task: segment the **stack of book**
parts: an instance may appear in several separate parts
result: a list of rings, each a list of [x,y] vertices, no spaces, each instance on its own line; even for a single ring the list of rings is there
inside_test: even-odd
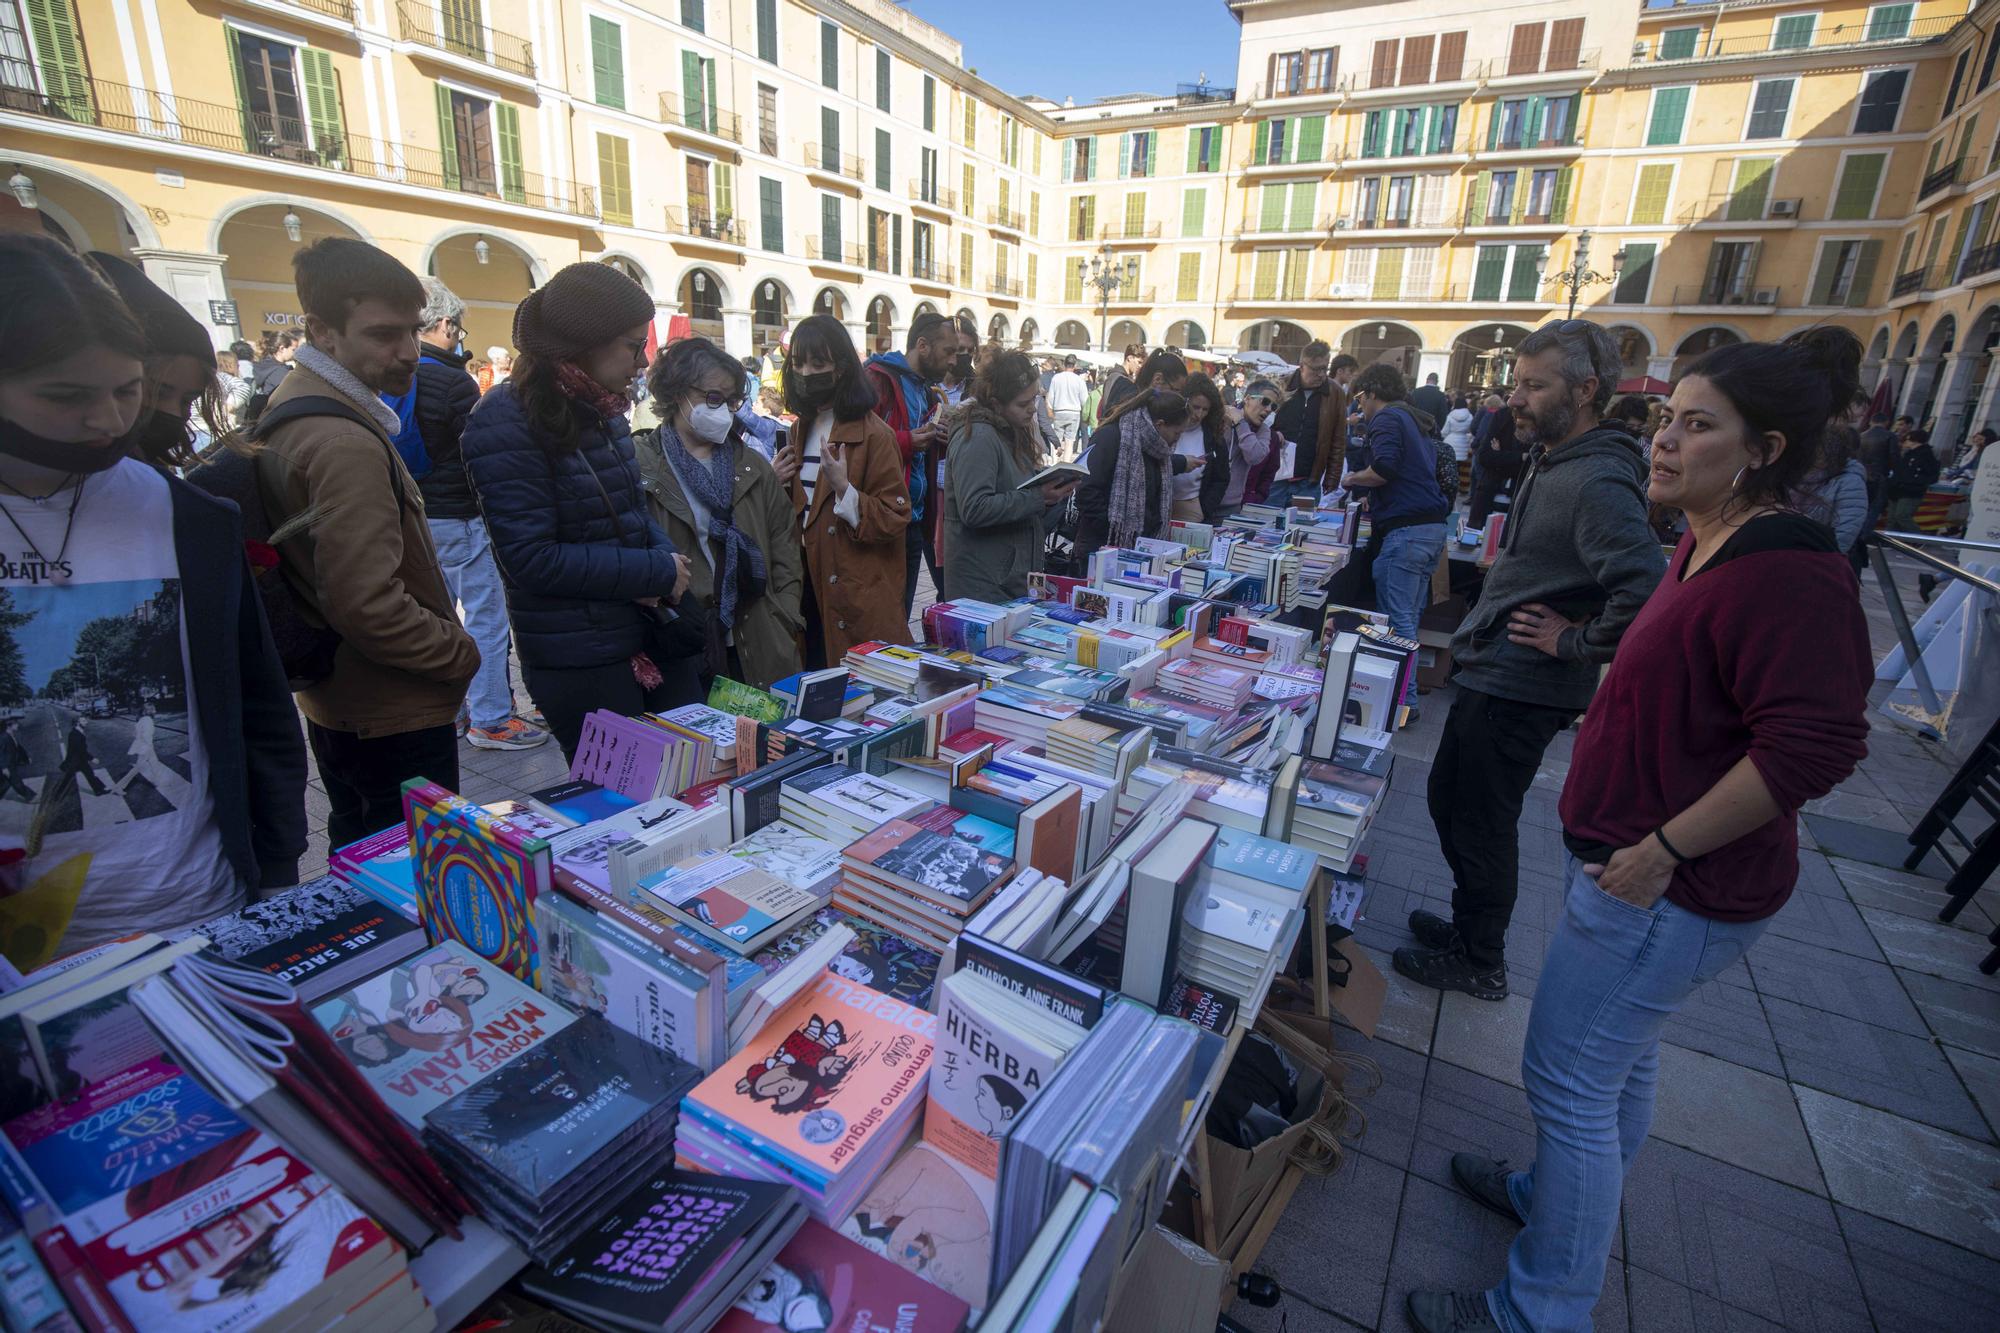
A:
[[[1241,1011],[1254,1013],[1260,1006],[1277,967],[1292,954],[1291,946],[1303,924],[1307,896],[1320,865],[1314,853],[1225,826],[1218,833],[1184,910],[1178,962],[1180,977],[1241,1002]]]
[[[1348,869],[1380,802],[1387,783],[1384,778],[1323,762],[1308,761],[1301,771],[1291,840],[1317,853],[1326,869],[1342,871]]]
[[[704,853],[639,882],[639,896],[713,941],[742,955],[761,949],[792,928],[818,908],[823,901],[813,893],[771,875],[749,861],[722,850]]]
[[[1150,752],[1153,734],[1149,729],[1134,725],[1121,726],[1079,715],[1052,725],[1048,730],[1045,749],[1050,758],[1121,783]]]
[[[846,1216],[914,1127],[925,1095],[937,1019],[920,1009],[823,971],[755,1034],[739,1054],[686,1094],[675,1144],[678,1165],[728,1176],[786,1182],[798,1186],[815,1218],[832,1222]]]
[[[548,839],[553,865],[594,886],[621,896],[630,896],[640,880],[693,855],[729,844],[730,822],[727,810],[713,807],[697,811],[674,797],[660,797],[637,804],[608,817],[554,834]]]
[[[813,836],[844,847],[890,820],[907,818],[928,808],[933,802],[890,779],[859,772],[842,764],[829,764],[784,779],[780,800],[781,818]]]
[[[977,725],[984,730],[1033,745],[1044,745],[1050,725],[1081,713],[1085,705],[1079,701],[1059,699],[1002,685],[985,690],[978,696],[976,708]]]
[[[331,852],[328,859],[329,872],[346,883],[364,892],[410,921],[418,922],[416,867],[412,855],[407,824],[398,824]]]
[[[814,837],[782,820],[767,824],[728,846],[728,855],[755,866],[766,873],[821,900],[828,899],[841,879],[841,847],[833,842]]]
[[[1232,711],[1241,708],[1249,701],[1255,678],[1252,672],[1195,657],[1190,657],[1162,665],[1156,678],[1158,686]]]
[[[948,832],[934,830],[908,820],[892,819],[852,843],[842,855],[843,877],[834,902],[845,911],[941,952],[973,913],[1014,873],[1015,859]]]
[[[588,1014],[468,1088],[426,1112],[424,1138],[489,1221],[537,1260],[550,1262],[596,1222],[604,1197],[620,1197],[670,1156],[682,1096],[700,1079],[699,1069]]]
[[[423,930],[372,896],[333,875],[294,887],[178,933],[174,937],[203,936],[222,958],[290,982],[307,1003],[323,997],[368,974],[393,965],[428,946]]]
[[[660,719],[627,717],[604,709],[586,715],[570,769],[571,779],[595,782],[640,802],[676,793],[712,775],[714,743],[707,734]]]
[[[808,1221],[714,1327],[714,1333],[804,1333],[819,1330],[891,1330],[895,1333],[964,1333],[971,1313],[966,1302],[935,1285],[917,1279],[873,1251],[816,1222]],[[912,1232],[911,1244],[929,1246],[932,1238]]]

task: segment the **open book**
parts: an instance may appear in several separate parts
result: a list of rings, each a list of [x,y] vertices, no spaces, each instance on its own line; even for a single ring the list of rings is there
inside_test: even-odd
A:
[[[1088,478],[1088,470],[1078,462],[1061,462],[1044,468],[1018,484],[1016,490],[1032,490],[1050,482],[1082,481]]]

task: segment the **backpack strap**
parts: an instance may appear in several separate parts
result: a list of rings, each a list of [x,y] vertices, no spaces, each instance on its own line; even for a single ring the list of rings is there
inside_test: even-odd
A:
[[[403,467],[393,445],[381,437],[378,425],[346,400],[323,395],[299,395],[267,409],[259,417],[249,433],[252,442],[263,443],[271,431],[293,420],[324,416],[343,418],[363,427],[382,444],[391,462],[391,475],[399,511],[406,507],[407,499],[402,479]]]

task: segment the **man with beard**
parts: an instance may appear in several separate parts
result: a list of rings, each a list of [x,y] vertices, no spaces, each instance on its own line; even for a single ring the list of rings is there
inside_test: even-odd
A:
[[[1646,480],[1639,444],[1624,428],[1601,420],[1618,378],[1622,358],[1607,331],[1585,320],[1564,320],[1535,331],[1520,344],[1510,405],[1517,435],[1529,449],[1529,462],[1507,520],[1499,558],[1488,574],[1479,601],[1451,642],[1459,666],[1458,691],[1432,768],[1428,791],[1430,812],[1455,880],[1452,919],[1419,909],[1408,922],[1420,945],[1394,951],[1396,970],[1425,985],[1497,1002],[1508,995],[1504,943],[1518,889],[1518,817],[1549,741],[1588,706],[1603,666],[1664,573],[1664,556],[1647,523]]]
[[[935,385],[952,368],[961,351],[958,331],[950,317],[933,312],[917,315],[908,333],[905,352],[890,352],[869,357],[862,372],[876,400],[875,412],[892,431],[904,459],[912,519],[906,530],[905,616],[912,610],[919,563],[929,566],[934,586],[943,586],[936,561],[939,505],[936,496],[940,460],[948,443],[934,415],[940,401]]]

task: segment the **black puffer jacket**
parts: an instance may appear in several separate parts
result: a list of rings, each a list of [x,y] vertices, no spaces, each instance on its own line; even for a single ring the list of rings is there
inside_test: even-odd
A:
[[[461,453],[461,437],[470,413],[480,402],[478,383],[465,371],[466,354],[425,344],[416,372],[415,418],[431,464],[430,472],[417,480],[428,518],[467,519],[478,517],[479,512]]]
[[[609,665],[646,648],[649,619],[636,598],[670,595],[675,580],[674,549],[663,531],[649,516],[627,420],[622,415],[606,420],[582,404],[572,404],[582,432],[577,449],[556,453],[528,421],[511,380],[486,393],[468,420],[462,440],[464,462],[485,518],[506,591],[516,645],[523,664],[558,669]]]

